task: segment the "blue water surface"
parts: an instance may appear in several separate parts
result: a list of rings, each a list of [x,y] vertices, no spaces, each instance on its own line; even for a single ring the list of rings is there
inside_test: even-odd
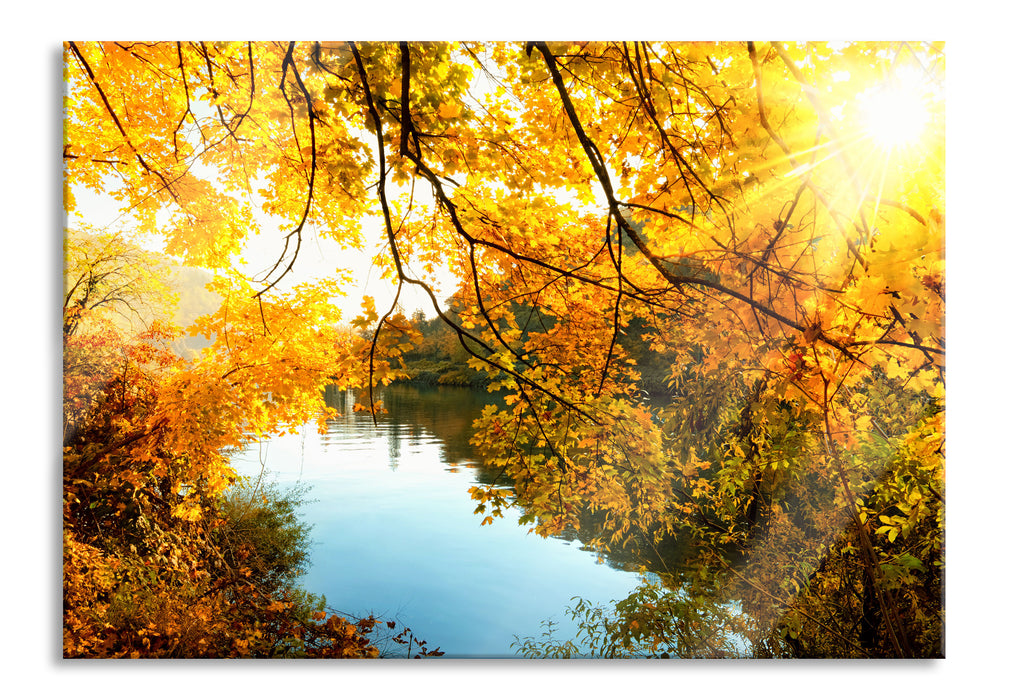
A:
[[[375,426],[370,416],[346,410],[321,436],[313,423],[289,434],[251,445],[232,461],[241,474],[255,476],[265,467],[269,478],[282,486],[301,482],[312,486],[300,516],[312,526],[311,566],[301,581],[306,590],[326,596],[328,606],[358,617],[370,614],[408,626],[432,648],[438,647],[449,657],[512,657],[516,655],[515,637],[539,637],[545,619],[556,622],[555,638],[570,639],[578,631],[564,613],[575,595],[599,603],[622,599],[638,584],[639,575],[611,567],[574,539],[541,538],[519,523],[513,508],[492,524],[480,526],[485,514],[477,514],[467,489],[478,483],[476,461],[467,445],[471,421],[484,401],[471,390],[450,387],[431,389],[396,386],[383,390],[390,411]],[[336,399],[341,410],[353,405],[353,396],[340,395]]]

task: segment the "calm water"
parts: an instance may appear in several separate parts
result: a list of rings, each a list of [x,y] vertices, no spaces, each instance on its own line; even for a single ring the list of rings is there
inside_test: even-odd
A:
[[[468,492],[469,486],[489,480],[468,447],[472,421],[483,406],[486,394],[455,387],[424,388],[396,386],[384,389],[381,397],[389,412],[374,425],[369,415],[352,413],[353,397],[337,393],[326,397],[344,416],[330,422],[323,436],[310,424],[298,432],[253,445],[233,460],[241,474],[256,475],[263,464],[280,485],[304,481],[312,486],[302,517],[313,525],[312,565],[303,580],[306,590],[326,596],[328,606],[353,615],[370,614],[409,626],[432,649],[439,646],[447,657],[511,657],[514,637],[539,636],[543,619],[554,619],[559,639],[571,638],[577,630],[563,612],[574,595],[599,603],[624,598],[638,583],[638,575],[607,566],[575,540],[543,539],[517,523],[517,512],[484,527]]]

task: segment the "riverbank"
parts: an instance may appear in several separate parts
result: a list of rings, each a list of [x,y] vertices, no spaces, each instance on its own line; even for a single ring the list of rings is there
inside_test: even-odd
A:
[[[485,371],[473,369],[467,365],[451,361],[421,361],[412,362],[405,368],[408,378],[398,380],[394,383],[415,384],[425,386],[453,386],[479,388],[486,388],[491,381],[489,376]]]
[[[475,370],[467,365],[449,360],[439,361],[421,361],[407,362],[405,370],[409,377],[396,380],[396,384],[410,384],[424,386],[452,386],[478,388],[486,388],[492,380],[484,370]],[[642,373],[638,386],[652,396],[663,396],[669,394],[669,389],[660,373],[656,371]]]

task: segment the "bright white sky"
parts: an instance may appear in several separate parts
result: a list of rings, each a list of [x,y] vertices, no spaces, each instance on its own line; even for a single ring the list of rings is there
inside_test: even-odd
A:
[[[390,307],[395,297],[395,286],[391,280],[381,278],[379,269],[372,264],[373,256],[388,246],[382,220],[375,218],[362,222],[368,249],[363,251],[345,249],[329,239],[320,236],[314,226],[306,225],[299,254],[293,268],[275,288],[286,291],[298,284],[332,275],[337,268],[351,270],[355,283],[344,287],[346,295],[336,301],[342,310],[344,320],[349,321],[360,313],[362,296],[371,295],[380,314]],[[80,222],[99,228],[120,228],[129,234],[130,217],[120,213],[120,203],[108,195],[75,189],[79,215],[68,222],[71,227]],[[244,272],[257,278],[272,267],[283,250],[283,239],[290,229],[271,225],[265,217],[260,220],[262,235],[248,240],[243,256],[249,262]],[[420,308],[430,317],[434,310],[429,298],[417,287],[407,285],[401,294],[399,304],[407,315]],[[162,243],[152,238],[146,245],[152,249],[160,249]],[[453,291],[450,284],[442,284],[446,297]]]

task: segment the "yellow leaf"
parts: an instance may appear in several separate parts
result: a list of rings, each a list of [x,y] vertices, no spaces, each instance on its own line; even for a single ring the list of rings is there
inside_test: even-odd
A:
[[[461,112],[461,105],[454,103],[440,103],[438,110],[439,117],[447,119],[458,117]]]

